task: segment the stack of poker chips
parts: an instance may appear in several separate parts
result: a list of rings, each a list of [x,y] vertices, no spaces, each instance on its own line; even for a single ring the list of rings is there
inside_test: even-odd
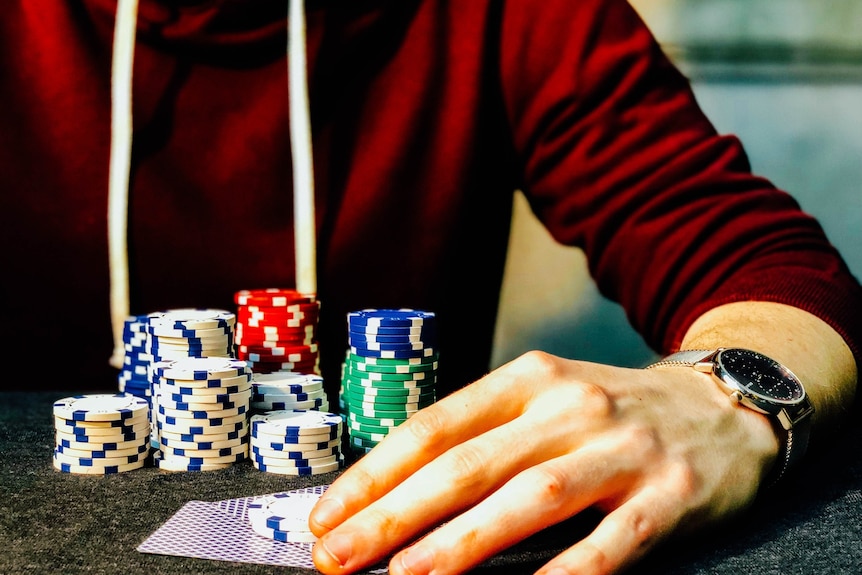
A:
[[[118,375],[118,390],[149,399],[152,396],[148,374],[148,368],[151,362],[151,357],[147,350],[147,342],[148,336],[147,331],[148,319],[147,315],[128,316],[124,323],[123,335],[124,351],[124,364]]]
[[[436,349],[436,316],[432,312],[403,309],[371,309],[348,313],[348,334],[349,348],[343,370],[340,402],[345,410],[351,447],[357,451],[367,451],[374,447],[393,429],[419,410],[434,402],[439,354]]]
[[[281,410],[308,410],[329,411],[329,404],[323,384],[323,379],[320,375],[312,374],[304,374],[286,371],[266,373],[254,373],[251,378],[252,394],[250,406],[252,414]]]
[[[292,491],[275,493],[256,498],[247,505],[247,515],[250,526],[258,534],[276,541],[294,543],[313,543],[318,539],[310,530],[308,519],[312,509],[320,498],[321,493]]]
[[[251,371],[244,361],[230,358],[206,357],[188,357],[180,359],[152,363],[151,369],[155,383],[156,422],[159,451],[154,454],[156,466],[167,471],[205,471],[222,469],[248,458],[248,413],[251,394]]]
[[[336,471],[344,465],[344,458],[341,449],[341,438],[343,424],[341,416],[333,413],[310,410],[283,410],[253,415],[250,420],[250,443],[252,463],[257,470],[284,475],[309,476]]]
[[[57,400],[53,405],[55,429],[55,447],[53,457],[53,468],[63,472],[75,474],[110,474],[128,471],[143,467],[149,455],[149,408],[147,400],[128,393],[81,395]]]
[[[317,336],[320,302],[313,296],[289,289],[271,288],[269,289],[243,290],[236,292],[234,297],[237,308],[236,342],[237,346],[236,357],[248,361],[254,373],[269,373],[279,371],[290,371],[309,374],[320,374]]]
[[[145,354],[151,363],[181,359],[188,357],[234,357],[234,335],[236,316],[233,312],[215,308],[181,308],[147,314]],[[158,410],[158,397],[154,387],[153,374],[148,370],[152,411],[154,415]],[[151,421],[152,445],[158,448],[155,420]]]

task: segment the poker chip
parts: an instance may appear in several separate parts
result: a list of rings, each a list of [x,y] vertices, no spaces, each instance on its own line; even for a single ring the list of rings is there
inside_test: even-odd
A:
[[[53,412],[55,416],[72,421],[89,421],[93,422],[102,421],[124,421],[147,413],[149,405],[146,400],[128,393],[119,393],[115,394],[101,394],[79,395],[54,401]]]
[[[227,466],[247,459],[249,439],[248,415],[252,393],[250,368],[244,361],[228,357],[211,357],[197,358],[190,357],[168,362],[154,362],[151,367],[151,379],[153,387],[158,455],[155,466],[166,471],[203,471],[223,469]]]
[[[250,371],[245,361],[227,357],[188,357],[180,359],[158,362],[152,365],[152,372],[160,377],[186,381],[209,380],[241,376],[249,373]]]
[[[303,451],[288,451],[273,449],[269,449],[256,445],[251,446],[251,455],[267,458],[273,458],[285,460],[293,460],[304,461],[306,466],[308,461],[315,459],[339,455],[341,452],[339,438],[339,444],[334,446],[315,449],[310,449]]]
[[[165,458],[161,451],[155,451],[153,458],[154,464],[156,467],[165,471],[177,472],[188,471],[212,471],[224,469],[231,467],[235,462],[230,462],[216,463],[212,462],[196,463],[190,463],[178,458]]]
[[[58,459],[56,453],[52,460],[54,469],[63,472],[72,474],[101,475],[115,474],[135,470],[144,467],[145,461],[144,459],[130,463],[106,466],[100,465],[77,465],[68,463]]]
[[[241,290],[234,294],[234,300],[237,305],[236,346],[236,357],[246,361],[254,373],[271,373],[282,371],[316,374],[320,373],[317,333],[320,303],[313,294],[304,294],[292,289],[274,288]]]
[[[334,472],[340,469],[344,464],[343,458],[335,462],[304,467],[269,465],[252,460],[253,467],[261,471],[283,475],[302,476],[310,476]]]
[[[73,396],[55,401],[52,408],[55,430],[55,442],[52,461],[53,467],[61,472],[77,474],[113,474],[140,468],[149,457],[150,438],[149,423],[149,404],[147,400],[129,393],[95,394]]]
[[[177,330],[185,330],[222,329],[229,328],[235,325],[236,317],[234,313],[226,310],[210,309],[182,308],[148,314],[149,325],[154,328],[167,328]]]
[[[283,436],[289,433],[304,434],[312,435],[331,432],[332,428],[341,427],[342,421],[340,416],[333,413],[308,410],[284,410],[252,416],[251,421],[252,430],[279,436]]]
[[[283,531],[304,532],[310,532],[308,518],[314,506],[320,498],[319,494],[304,492],[282,492],[271,494],[254,499],[248,504],[247,509],[248,520],[253,524],[261,525],[266,528]]]
[[[364,331],[369,327],[373,328],[384,327],[421,327],[434,325],[437,316],[432,312],[407,309],[366,309],[348,313],[348,325],[351,331]],[[355,328],[363,328],[361,330]]]
[[[151,362],[151,356],[146,352],[148,317],[144,315],[128,316],[124,321],[123,334],[122,334],[124,350],[123,365],[117,376],[118,391],[132,394],[136,396],[148,399],[150,395],[150,386],[148,376],[148,368]]]
[[[368,309],[347,313],[348,347],[342,369],[339,405],[346,415],[348,444],[362,453],[372,448],[395,428],[421,409],[434,403],[436,399],[436,385],[439,354],[436,348],[436,315],[432,312],[408,309]]]
[[[234,302],[241,306],[252,306],[283,307],[296,304],[311,303],[315,302],[315,296],[312,294],[304,294],[294,289],[276,288],[265,288],[261,289],[248,289],[237,291],[234,295]]]
[[[281,410],[253,415],[250,419],[250,458],[254,467],[261,471],[287,475],[314,475],[338,469],[345,462],[341,450],[343,421],[340,415],[328,412],[312,410]]]

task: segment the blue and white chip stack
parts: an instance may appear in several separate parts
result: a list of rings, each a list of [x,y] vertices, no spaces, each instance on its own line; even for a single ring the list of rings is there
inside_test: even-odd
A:
[[[405,309],[369,309],[349,313],[347,318],[349,349],[343,369],[341,395],[342,407],[346,413],[350,446],[360,452],[371,450],[394,428],[421,409],[434,403],[439,354],[436,348],[436,316],[433,312]]]
[[[136,396],[150,399],[151,391],[148,368],[151,363],[151,357],[147,350],[147,335],[148,315],[129,316],[124,323],[123,337],[124,347],[124,364],[118,376],[118,391],[130,393]]]
[[[145,354],[151,363],[181,359],[188,357],[234,357],[234,335],[236,316],[233,312],[215,308],[181,308],[147,314]],[[152,415],[158,412],[158,399],[152,372],[148,369]],[[154,418],[151,427],[153,447],[158,447]]]
[[[205,471],[222,469],[247,459],[249,440],[248,413],[251,396],[251,370],[245,361],[230,358],[208,357],[186,357],[181,359],[155,362],[151,367],[154,385],[156,409],[155,417],[159,450],[154,455],[155,465],[161,469],[171,471]]]
[[[251,446],[251,459],[254,467],[261,471],[285,475],[308,476],[337,471],[345,464],[341,448],[343,425],[341,416],[333,413],[311,410],[282,410],[253,415],[250,420]]]
[[[323,383],[323,379],[320,375],[299,373],[286,371],[279,371],[268,373],[254,373],[251,378],[252,390],[252,396],[250,406],[252,414],[286,410],[308,410],[329,411],[329,404]]]
[[[125,393],[80,395],[57,400],[53,405],[55,432],[55,447],[53,457],[53,468],[63,472],[75,474],[94,474],[101,475],[125,472],[143,467],[149,455],[149,407],[146,399]]]

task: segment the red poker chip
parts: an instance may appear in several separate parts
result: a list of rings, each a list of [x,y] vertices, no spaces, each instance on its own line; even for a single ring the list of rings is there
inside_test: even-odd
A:
[[[283,353],[283,349],[292,349],[290,348],[279,348],[275,349],[267,348],[257,348],[256,346],[254,351],[248,349],[247,345],[244,350],[238,349],[236,353],[238,359],[254,362],[293,363],[300,363],[313,362],[317,360],[319,356],[318,351],[312,351]],[[303,346],[307,348],[311,346]]]
[[[236,345],[251,346],[274,347],[290,347],[307,346],[317,343],[317,338],[313,335],[299,335],[294,337],[275,335],[270,334],[257,336],[244,334],[238,334],[235,339]]]
[[[234,295],[234,302],[239,305],[244,306],[252,305],[257,306],[283,307],[295,304],[308,304],[316,301],[315,295],[302,293],[294,289],[278,288],[266,288],[264,289],[254,289],[237,291]]]

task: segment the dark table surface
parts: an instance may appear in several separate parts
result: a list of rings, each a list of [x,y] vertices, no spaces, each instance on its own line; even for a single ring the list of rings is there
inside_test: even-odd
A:
[[[6,393],[0,393],[0,574],[96,573],[107,574],[213,573],[250,574],[273,573],[311,573],[311,570],[140,553],[136,548],[189,500],[217,501],[331,483],[338,472],[311,477],[290,477],[260,472],[247,463],[219,471],[196,473],[169,473],[150,468],[109,476],[83,476],[56,472],[50,463],[54,442],[52,402],[70,393]],[[750,512],[712,532],[663,546],[632,569],[630,573],[695,574],[862,574],[862,425],[853,424],[823,453],[809,458],[806,468],[761,498]],[[585,516],[541,533],[483,564],[475,573],[532,573],[566,546],[595,519]]]

